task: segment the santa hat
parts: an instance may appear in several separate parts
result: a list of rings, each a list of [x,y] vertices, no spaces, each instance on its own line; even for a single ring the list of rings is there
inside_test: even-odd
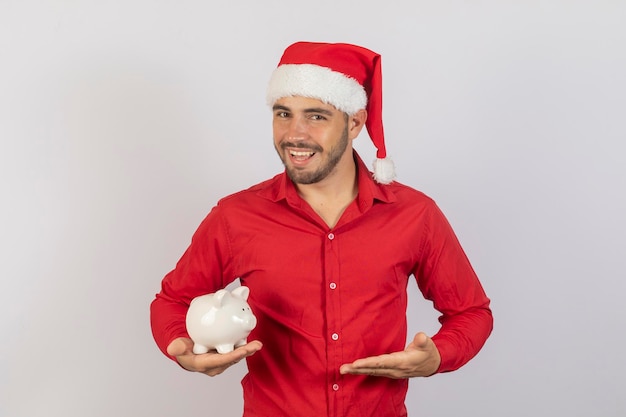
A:
[[[271,107],[278,99],[289,96],[299,96],[315,98],[332,105],[339,110],[351,115],[362,109],[366,109],[368,116],[366,122],[367,131],[377,150],[373,168],[375,181],[386,185],[396,177],[393,162],[386,155],[382,117],[382,85],[381,58],[379,54],[359,46],[340,43],[331,44],[325,43],[297,42],[291,45],[285,50],[281,59],[270,80],[267,92],[267,102]]]

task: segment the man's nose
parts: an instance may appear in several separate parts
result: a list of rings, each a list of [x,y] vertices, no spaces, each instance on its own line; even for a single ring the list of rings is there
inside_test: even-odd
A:
[[[306,134],[306,122],[304,118],[299,116],[294,116],[290,121],[288,126],[287,137],[292,140],[301,140],[305,138]]]

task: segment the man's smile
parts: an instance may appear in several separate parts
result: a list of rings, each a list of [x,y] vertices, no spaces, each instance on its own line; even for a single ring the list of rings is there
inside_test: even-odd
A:
[[[290,150],[289,153],[292,159],[294,159],[298,161],[305,161],[312,157],[316,153],[312,151],[302,151]]]

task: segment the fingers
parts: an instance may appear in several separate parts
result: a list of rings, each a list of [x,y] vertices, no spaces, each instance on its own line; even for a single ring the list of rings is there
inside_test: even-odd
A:
[[[350,364],[345,364],[340,367],[340,374],[347,374],[362,375],[383,376],[393,378],[403,378],[402,374],[398,370],[402,368],[403,358],[402,352],[396,352],[398,353],[389,354],[359,359]]]
[[[237,348],[231,352],[223,354],[219,354],[219,358],[221,361],[229,366],[231,366],[236,363],[247,357],[252,355],[262,348],[261,342],[257,341],[253,341]]]
[[[422,332],[416,334],[413,340],[404,351],[359,359],[356,360],[352,363],[342,365],[339,370],[341,374],[346,374],[380,376],[392,378],[407,378],[421,376],[429,376],[436,372],[441,361],[438,351],[432,339]]]
[[[388,368],[396,366],[397,360],[394,360],[394,354],[386,354],[384,355],[376,356],[372,357],[364,358],[356,360],[352,365],[356,369],[381,369]]]
[[[195,365],[199,372],[201,372],[209,376],[214,376],[218,375],[247,357],[252,355],[262,348],[261,342],[257,341],[253,341],[237,348],[231,352],[223,354],[215,353],[209,353],[202,355],[194,355]]]
[[[222,354],[212,351],[205,354],[194,354],[192,350],[194,344],[190,339],[180,338],[174,340],[168,347],[168,353],[176,358],[179,364],[184,368],[190,371],[203,373],[209,376],[214,376],[220,374],[230,367],[247,357],[252,355],[262,348],[262,344],[258,341],[253,341],[247,344],[237,348],[231,352]]]

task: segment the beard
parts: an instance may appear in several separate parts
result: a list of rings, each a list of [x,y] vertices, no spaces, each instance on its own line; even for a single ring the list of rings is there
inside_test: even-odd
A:
[[[325,157],[320,167],[313,171],[305,171],[288,166],[282,153],[276,149],[286,169],[287,174],[292,181],[297,184],[314,184],[326,178],[335,168],[341,159],[349,144],[348,133],[347,123],[337,144],[329,149],[326,153]],[[286,147],[310,149],[318,153],[324,152],[322,148],[316,145],[310,146],[303,144],[296,145],[292,143],[284,142],[280,145],[283,152]]]

